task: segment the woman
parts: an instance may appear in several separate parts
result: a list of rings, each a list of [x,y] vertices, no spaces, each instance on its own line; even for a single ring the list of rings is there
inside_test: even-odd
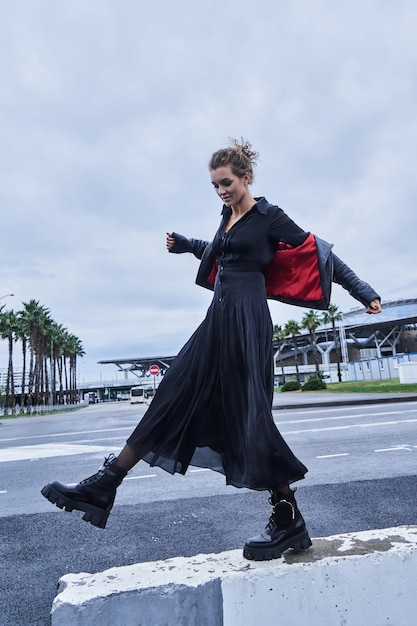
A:
[[[224,474],[228,485],[269,491],[272,513],[265,530],[245,544],[244,555],[247,559],[265,560],[279,557],[286,549],[305,550],[312,544],[290,485],[304,477],[307,469],[294,455],[278,431],[271,414],[274,380],[273,375],[272,324],[268,307],[266,277],[271,284],[271,269],[276,257],[284,259],[272,277],[272,293],[286,301],[292,301],[279,294],[281,283],[288,281],[290,292],[294,290],[294,280],[285,269],[285,254],[277,251],[284,244],[303,259],[298,265],[301,299],[309,307],[314,300],[321,309],[329,304],[329,293],[324,297],[311,296],[310,282],[319,281],[320,294],[326,271],[329,279],[338,282],[365,305],[369,313],[380,313],[380,296],[367,284],[362,281],[327,248],[324,253],[322,242],[300,228],[279,208],[270,204],[263,198],[253,198],[250,189],[257,155],[248,143],[233,141],[230,146],[214,153],[209,164],[212,185],[223,203],[221,223],[211,244],[172,233],[167,234],[167,249],[172,253],[192,252],[201,260],[197,282],[214,289],[213,299],[205,319],[182,349],[161,383],[150,407],[118,456],[107,459],[99,472],[72,487],[56,482],[46,485],[42,491],[44,496],[61,508],[84,511],[83,519],[104,529],[119,485],[128,472],[140,459],[174,473],[185,473],[189,465],[211,468]],[[331,266],[331,273],[323,269],[323,257]]]

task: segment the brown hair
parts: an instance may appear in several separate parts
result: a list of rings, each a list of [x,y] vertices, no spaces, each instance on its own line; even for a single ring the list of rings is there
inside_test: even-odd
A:
[[[253,150],[250,143],[242,138],[240,141],[231,138],[229,147],[214,152],[209,162],[209,169],[214,170],[223,166],[230,166],[234,175],[242,179],[247,172],[249,175],[249,183],[252,184],[254,176],[253,168],[256,164],[258,153]]]

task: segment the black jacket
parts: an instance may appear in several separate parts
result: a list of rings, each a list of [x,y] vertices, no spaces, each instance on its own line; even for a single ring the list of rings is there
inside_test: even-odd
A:
[[[280,246],[265,273],[266,296],[269,298],[293,305],[322,310],[327,310],[331,301],[332,282],[338,283],[366,307],[371,301],[380,297],[369,284],[359,278],[332,250],[333,245],[310,233],[304,243],[293,248],[287,244]],[[196,239],[189,239],[174,232],[175,243],[170,252],[176,253],[191,252],[201,260],[196,279],[198,285],[213,290],[218,266],[210,242]]]

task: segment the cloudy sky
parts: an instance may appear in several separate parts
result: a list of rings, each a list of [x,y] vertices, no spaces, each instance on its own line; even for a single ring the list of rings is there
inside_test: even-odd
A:
[[[417,262],[416,172],[417,156],[417,3],[413,0],[209,0],[152,0],[1,0],[0,165],[1,236],[0,241],[0,295],[15,293],[1,302],[17,311],[22,303],[34,298],[50,310],[52,318],[80,338],[86,352],[80,367],[81,380],[112,379],[116,368],[96,365],[98,360],[175,354],[201,320],[212,295],[194,284],[198,261],[189,255],[169,255],[165,249],[165,233],[170,230],[209,240],[218,226],[221,203],[210,186],[207,162],[213,151],[227,144],[228,137],[246,137],[261,154],[252,191],[283,207],[299,225],[334,243],[336,252],[387,300],[417,296],[415,277]],[[274,324],[302,318],[304,310],[271,302]],[[359,304],[337,286],[332,299],[344,312]],[[4,341],[0,346],[0,367],[7,366]]]

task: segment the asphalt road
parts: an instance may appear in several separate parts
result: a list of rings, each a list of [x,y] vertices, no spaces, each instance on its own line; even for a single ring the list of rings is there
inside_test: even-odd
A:
[[[67,514],[54,507],[39,494],[40,487],[53,478],[72,483],[95,472],[105,454],[119,449],[137,421],[142,408],[119,404],[92,406],[75,413],[61,416],[4,420],[0,427],[0,626],[37,626],[50,624],[49,613],[59,577],[68,572],[94,572],[118,565],[241,548],[246,539],[265,525],[269,512],[265,494],[225,487],[223,476],[196,468],[184,477],[172,476],[140,462],[124,482],[105,531],[81,522],[79,513]],[[298,408],[275,411],[275,418],[287,441],[310,470],[298,490],[298,500],[312,537],[416,523],[417,402],[399,404]]]

